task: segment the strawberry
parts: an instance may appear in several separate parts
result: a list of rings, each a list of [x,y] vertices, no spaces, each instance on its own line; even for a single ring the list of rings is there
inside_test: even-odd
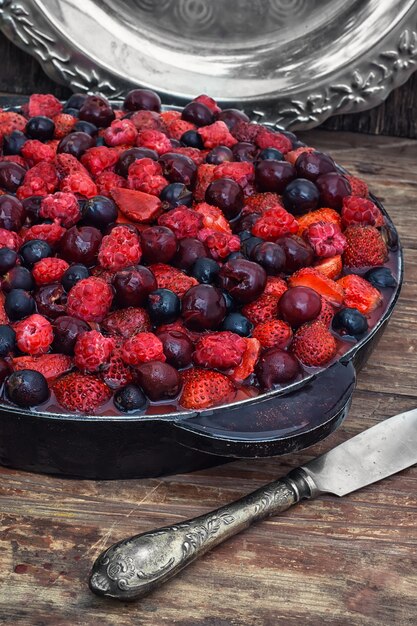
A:
[[[159,264],[150,265],[149,268],[155,276],[157,283],[159,289],[169,289],[175,293],[181,298],[187,290],[199,283],[196,279],[185,274],[178,269],[162,263],[157,263]]]
[[[271,192],[265,192],[263,193],[256,193],[249,197],[245,199],[245,204],[242,211],[242,215],[245,215],[255,213],[262,213],[267,210],[276,207],[277,205],[283,207],[280,197],[278,194]]]
[[[55,139],[60,139],[64,137],[71,132],[78,119],[69,114],[61,113],[56,115],[53,120],[55,125],[54,136]]]
[[[362,277],[354,274],[349,274],[336,281],[344,289],[344,306],[351,308],[355,308],[365,315],[370,313],[382,303],[382,296],[378,289]]]
[[[194,210],[202,216],[202,224],[204,228],[226,233],[231,234],[231,228],[227,220],[221,210],[217,207],[204,202],[194,205]]]
[[[3,292],[1,290],[0,293],[0,324],[8,324],[9,322],[8,317],[5,310],[4,304],[5,300],[5,296]]]
[[[298,217],[298,235],[302,236],[305,230],[312,224],[319,222],[323,222],[333,224],[340,227],[341,225],[341,219],[339,213],[333,209],[329,208],[322,208],[314,211],[311,211],[303,215]]]
[[[190,409],[200,410],[212,407],[232,400],[235,393],[235,386],[231,379],[227,376],[214,370],[208,370],[200,368],[194,368],[183,371],[182,375],[183,381],[183,388],[179,403],[183,408]]]
[[[243,338],[244,342],[246,343],[246,347],[242,357],[241,363],[230,372],[230,376],[235,382],[240,383],[246,379],[254,372],[255,366],[259,357],[261,349],[261,343],[255,338]]]
[[[53,118],[61,113],[63,109],[63,105],[53,94],[32,94],[29,99],[28,103],[24,105],[25,115],[27,111],[28,117],[43,116]]]
[[[327,299],[322,296],[321,298],[322,302],[322,305],[320,313],[315,321],[320,321],[328,328],[333,318],[335,311],[334,307],[330,303]]]
[[[314,267],[319,271],[325,276],[333,280],[335,280],[341,273],[343,265],[342,264],[342,259],[341,255],[336,255],[330,257],[324,258],[316,263]]]
[[[161,212],[161,201],[156,196],[135,190],[122,188],[113,188],[111,192],[112,197],[120,210],[125,216],[133,221],[141,223],[149,223],[156,219]]]
[[[246,305],[242,308],[242,313],[255,325],[265,321],[275,319],[277,316],[279,299],[277,297],[263,293],[260,297]]]
[[[348,227],[344,233],[346,238],[347,244],[343,257],[344,266],[355,268],[382,265],[387,260],[388,254],[387,247],[379,231],[373,226],[366,226],[354,225]]]
[[[279,299],[282,295],[289,287],[284,279],[277,276],[268,276],[264,292],[264,294],[274,296]]]
[[[357,177],[350,175],[344,175],[348,181],[351,187],[352,196],[357,196],[365,198],[369,195],[369,190],[367,184],[361,179]]]
[[[258,324],[254,329],[252,335],[259,341],[262,348],[270,348],[274,347],[284,349],[291,343],[293,334],[290,325],[285,322],[284,320],[272,319]]]
[[[43,355],[34,357],[30,356],[17,357],[12,359],[11,364],[13,371],[27,369],[38,371],[46,378],[48,382],[54,381],[55,379],[71,370],[73,365],[71,357],[61,354],[45,354]]]
[[[66,409],[72,411],[86,413],[93,412],[99,407],[109,400],[112,394],[110,389],[99,377],[89,374],[83,374],[78,372],[74,372],[65,375],[57,380],[53,386],[56,398],[60,405]]]
[[[289,277],[288,282],[291,287],[300,286],[310,287],[320,294],[328,299],[334,306],[342,306],[344,293],[342,286],[336,282],[328,278],[318,270],[314,268],[309,267],[307,268],[302,268]]]
[[[12,112],[0,111],[0,136],[7,135],[11,133],[15,130],[24,131],[26,126],[27,122],[26,118],[19,114]]]
[[[296,332],[292,346],[292,349],[296,357],[306,366],[322,366],[329,362],[335,355],[337,350],[337,343],[334,337],[322,322],[316,321],[302,325]]]
[[[151,326],[149,316],[146,310],[139,307],[128,307],[128,308],[116,310],[108,314],[103,321],[101,325],[105,331],[112,335],[118,335],[127,338],[141,332],[147,332],[151,330]]]
[[[209,185],[214,179],[214,171],[216,166],[211,164],[204,163],[198,167],[197,174],[197,180],[194,192],[194,197],[197,202],[203,202],[205,198],[205,193]]]

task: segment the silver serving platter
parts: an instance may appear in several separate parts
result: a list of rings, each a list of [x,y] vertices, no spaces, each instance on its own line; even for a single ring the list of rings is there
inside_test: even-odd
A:
[[[200,93],[209,93],[223,105],[241,107],[253,118],[288,128],[307,129],[316,126],[331,115],[364,110],[382,102],[392,89],[404,83],[417,66],[417,0],[0,0],[0,27],[17,45],[37,58],[50,77],[76,91],[100,91],[114,99],[121,98],[133,86],[147,86],[159,92],[167,103],[182,105]]]

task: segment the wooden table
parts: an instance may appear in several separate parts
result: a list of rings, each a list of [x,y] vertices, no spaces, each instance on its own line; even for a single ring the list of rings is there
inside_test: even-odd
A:
[[[299,626],[303,624],[338,626],[404,626],[417,624],[417,466],[342,499],[330,496],[301,504],[281,516],[258,524],[189,567],[178,578],[137,604],[124,604],[100,599],[88,592],[87,579],[92,562],[103,549],[123,537],[197,515],[239,497],[387,417],[417,406],[416,372],[417,366],[417,141],[318,131],[304,135],[312,144],[330,152],[342,164],[365,178],[386,206],[399,229],[405,253],[406,275],[401,298],[384,337],[360,376],[351,411],[344,425],[323,443],[301,453],[281,458],[236,462],[200,472],[152,479],[110,482],[76,481],[0,468],[0,624],[34,626],[138,626],[143,625],[242,626]]]

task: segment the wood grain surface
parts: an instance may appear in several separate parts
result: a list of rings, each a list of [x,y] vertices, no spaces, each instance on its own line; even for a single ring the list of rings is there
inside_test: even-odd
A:
[[[386,333],[359,378],[351,411],[343,426],[322,443],[300,453],[280,458],[239,461],[196,473],[143,480],[93,482],[70,480],[0,468],[0,625],[37,626],[259,626],[411,626],[417,624],[417,466],[344,498],[328,496],[300,504],[282,515],[256,525],[202,558],[157,592],[136,604],[122,604],[97,598],[88,590],[87,581],[92,562],[105,547],[124,537],[199,514],[233,500],[393,414],[416,407],[417,335],[417,141],[317,131],[304,135],[312,144],[331,152],[337,161],[365,178],[387,208],[398,227],[404,244],[406,274],[402,294]]]

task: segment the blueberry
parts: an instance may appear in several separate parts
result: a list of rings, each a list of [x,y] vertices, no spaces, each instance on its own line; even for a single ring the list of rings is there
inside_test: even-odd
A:
[[[221,331],[229,331],[237,334],[243,337],[248,337],[251,333],[253,328],[253,324],[244,316],[238,312],[232,312],[227,315],[223,322],[221,326]]]
[[[169,184],[163,188],[160,194],[160,198],[162,202],[163,202],[167,209],[172,209],[176,207],[181,205],[189,207],[192,205],[193,200],[193,196],[191,191],[182,183],[178,182],[174,182]]]
[[[208,125],[212,124],[215,120],[214,114],[212,112],[206,105],[200,102],[193,101],[187,104],[183,109],[181,116],[182,119],[192,123],[199,127]]]
[[[377,267],[370,270],[365,274],[364,278],[377,288],[394,288],[397,283],[390,270],[386,267]]]
[[[224,290],[222,290],[222,294],[225,302],[226,308],[227,313],[232,312],[235,307],[235,303],[232,297],[228,291]]]
[[[241,242],[243,242],[253,236],[252,235],[250,231],[251,230],[243,230],[238,233],[239,239],[240,237]]]
[[[181,143],[185,146],[194,148],[203,149],[204,145],[201,137],[197,131],[193,130],[189,130],[182,134],[180,139]]]
[[[100,229],[107,226],[115,221],[118,215],[118,211],[116,206],[112,199],[105,196],[97,195],[86,201],[82,209],[82,214],[85,222]]]
[[[23,132],[18,130],[14,130],[9,135],[5,135],[3,141],[3,155],[19,155],[21,150],[23,146],[26,142],[27,138]]]
[[[13,250],[8,248],[0,248],[0,274],[4,274],[13,268],[16,264],[18,257],[17,253]]]
[[[98,127],[93,124],[92,123],[80,120],[80,121],[76,122],[72,130],[72,132],[82,132],[87,134],[91,136],[92,137],[96,136],[98,132]]]
[[[7,316],[12,321],[16,321],[24,318],[35,312],[35,302],[31,295],[22,289],[12,289],[6,296],[4,305]]]
[[[67,107],[67,106],[63,109],[63,113],[70,115],[76,118],[78,118],[79,114],[79,110],[71,107]]]
[[[6,356],[11,352],[15,350],[16,344],[16,335],[14,330],[9,325],[3,324],[0,327],[0,356],[2,357]]]
[[[368,329],[368,323],[366,317],[355,308],[343,308],[334,315],[332,322],[332,328],[341,334],[344,334],[356,337],[362,336]]]
[[[75,284],[81,280],[89,277],[89,271],[85,265],[81,264],[73,264],[65,271],[61,279],[61,283],[67,293],[68,293]]]
[[[226,257],[225,262],[235,259],[244,259],[245,257],[245,256],[242,252],[238,251],[235,251],[231,253]]]
[[[96,147],[101,147],[106,145],[105,142],[104,137],[97,137],[96,142]]]
[[[313,182],[307,179],[297,178],[288,184],[285,189],[283,195],[283,200],[286,210],[297,216],[308,212],[317,208],[320,196],[319,190]]]
[[[192,268],[191,275],[195,278],[201,283],[210,284],[214,283],[217,277],[220,270],[220,266],[215,260],[208,258],[198,258],[195,262]]]
[[[85,102],[87,98],[87,94],[81,93],[73,93],[66,102],[65,107],[66,109],[71,108],[76,109],[77,111],[82,107]]]
[[[35,282],[33,277],[30,271],[26,268],[22,266],[18,265],[10,270],[4,277],[1,286],[2,290],[7,293],[14,289],[21,289],[27,291],[32,291],[35,287]]]
[[[31,117],[27,123],[25,131],[26,135],[31,139],[36,139],[42,141],[46,141],[52,139],[54,135],[55,127],[53,120],[45,116],[40,116]]]
[[[6,383],[6,395],[11,402],[21,407],[31,407],[44,403],[49,397],[49,390],[47,382],[44,376],[39,372],[29,369],[14,372],[9,377]]]
[[[147,398],[141,389],[137,386],[133,384],[129,384],[115,392],[114,397],[114,402],[115,406],[119,411],[127,413],[133,411],[143,409],[147,406]]]
[[[253,251],[258,244],[264,243],[264,240],[258,237],[252,236],[243,241],[242,244],[241,248],[243,253],[248,259],[251,258]]]
[[[0,384],[1,386],[9,374],[10,373],[9,366],[9,365],[5,359],[0,359]]]
[[[22,258],[24,264],[30,268],[38,261],[44,258],[51,257],[53,254],[51,247],[46,241],[33,239],[27,242],[20,248],[19,252]]]
[[[149,294],[148,299],[148,312],[153,323],[157,325],[170,323],[175,321],[179,317],[181,310],[181,302],[178,296],[172,291],[168,289],[157,289]]]
[[[284,160],[284,155],[278,150],[274,148],[264,148],[259,154],[258,159],[261,160],[277,160],[279,161]]]

